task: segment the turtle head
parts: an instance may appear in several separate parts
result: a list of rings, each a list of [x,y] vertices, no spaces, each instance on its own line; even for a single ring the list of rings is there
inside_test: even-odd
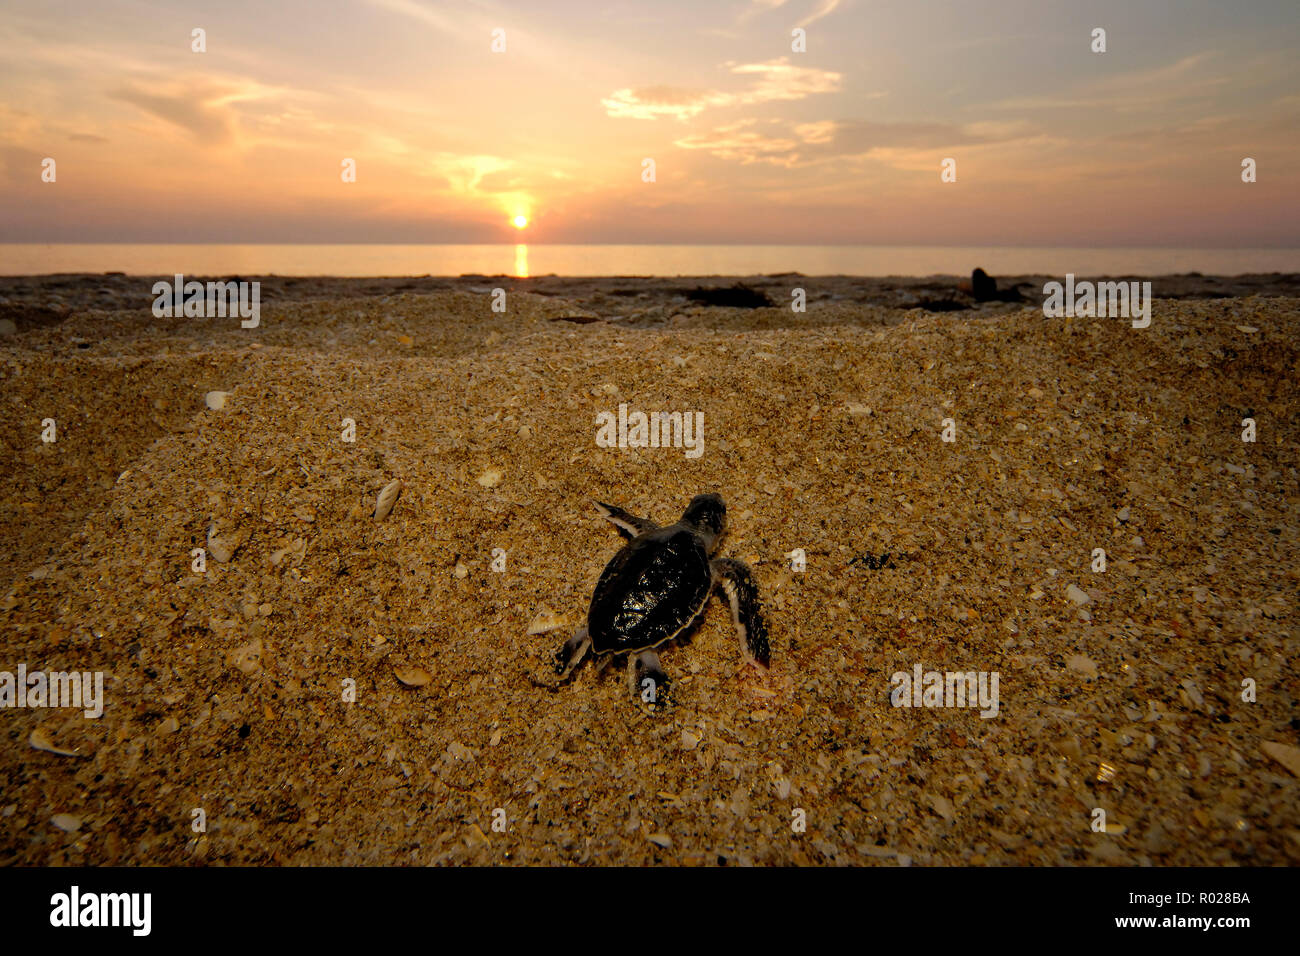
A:
[[[714,551],[725,530],[726,507],[721,496],[715,493],[708,493],[695,496],[682,516],[682,522],[705,537],[706,546],[710,553]]]

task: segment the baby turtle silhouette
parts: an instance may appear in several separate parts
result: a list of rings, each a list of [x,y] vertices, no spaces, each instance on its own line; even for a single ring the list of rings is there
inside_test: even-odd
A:
[[[703,617],[709,597],[716,591],[728,599],[743,651],[747,658],[766,668],[770,658],[768,635],[751,569],[739,560],[715,557],[725,530],[726,505],[717,493],[696,495],[677,523],[664,527],[611,505],[595,502],[604,515],[628,541],[607,565],[594,590],[586,626],[577,631],[555,654],[555,671],[563,682],[591,651],[597,656],[627,654],[632,694],[650,702],[664,703],[669,683],[654,648],[690,630]]]

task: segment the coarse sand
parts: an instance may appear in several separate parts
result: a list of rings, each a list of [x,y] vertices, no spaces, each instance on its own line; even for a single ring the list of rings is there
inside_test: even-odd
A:
[[[104,672],[104,715],[90,720],[73,708],[0,710],[0,864],[1234,864],[1300,862],[1300,681],[1297,677],[1297,369],[1300,298],[1157,299],[1149,329],[1111,318],[1044,319],[1041,309],[1004,305],[959,317],[826,300],[807,311],[688,308],[657,327],[627,327],[563,299],[511,291],[504,315],[486,294],[447,292],[268,303],[255,330],[232,319],[157,319],[144,310],[75,313],[0,339],[0,586],[1,670]],[[635,700],[620,667],[586,663],[563,686],[547,688],[553,652],[583,622],[593,583],[622,541],[591,503],[605,500],[668,523],[703,490],[718,490],[729,507],[724,552],[753,566],[773,639],[770,671],[744,664],[726,605],[716,600],[692,638],[661,653],[675,696],[666,710]],[[922,670],[998,673],[999,709],[891,706],[892,675]],[[598,446],[596,417],[625,411],[703,413],[703,450]],[[372,518],[378,492],[396,478],[405,486],[388,516]]]

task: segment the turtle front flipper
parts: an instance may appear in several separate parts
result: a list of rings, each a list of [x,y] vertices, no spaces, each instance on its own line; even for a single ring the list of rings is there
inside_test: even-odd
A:
[[[658,525],[650,519],[634,516],[619,507],[600,502],[594,502],[604,517],[614,525],[622,536],[629,540],[641,534],[658,529]]]
[[[560,681],[564,681],[583,660],[591,647],[591,641],[587,627],[582,627],[558,650],[555,656],[554,670]]]
[[[720,558],[711,562],[715,583],[728,599],[739,638],[748,657],[765,667],[769,666],[770,652],[767,628],[758,599],[757,589],[750,568],[742,562],[734,559]]]

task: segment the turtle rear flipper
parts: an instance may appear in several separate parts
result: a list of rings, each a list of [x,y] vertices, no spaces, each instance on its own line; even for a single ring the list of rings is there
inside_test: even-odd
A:
[[[711,562],[716,585],[728,599],[739,638],[748,657],[765,667],[769,666],[770,652],[767,628],[758,599],[757,589],[750,568],[742,562],[734,559],[722,558]]]
[[[669,691],[670,681],[660,663],[658,655],[654,650],[645,650],[640,652],[629,654],[629,682],[633,696],[640,699],[647,704],[662,707],[669,703]]]
[[[629,540],[641,534],[655,530],[659,527],[655,522],[649,519],[635,516],[619,507],[600,502],[595,502],[602,515],[615,526],[623,537]]]

